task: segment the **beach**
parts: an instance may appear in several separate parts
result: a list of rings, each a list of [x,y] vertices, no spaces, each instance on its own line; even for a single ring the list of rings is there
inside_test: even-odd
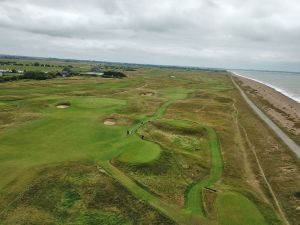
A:
[[[288,134],[289,134],[294,141],[299,144],[300,140],[300,103],[290,98],[271,87],[257,81],[240,76],[235,74],[234,78],[254,103],[264,112]]]

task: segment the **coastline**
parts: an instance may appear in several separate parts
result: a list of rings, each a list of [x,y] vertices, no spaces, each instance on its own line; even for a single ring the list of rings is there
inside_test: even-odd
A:
[[[300,104],[300,97],[296,97],[294,96],[290,93],[281,88],[265,82],[252,78],[246,76],[233,71],[228,70],[227,72],[228,72],[234,75],[235,76],[236,76],[250,80],[254,81],[258,83],[262,84],[271,88],[285,96],[295,101]]]
[[[292,138],[296,143],[300,144],[300,103],[289,97],[281,92],[270,86],[259,81],[236,74],[237,73],[230,72],[239,85],[256,105],[259,108],[268,116]]]

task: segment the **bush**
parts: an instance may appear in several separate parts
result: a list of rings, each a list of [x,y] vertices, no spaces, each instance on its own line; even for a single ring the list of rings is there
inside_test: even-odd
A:
[[[21,76],[22,78],[20,79],[27,79],[42,80],[51,79],[56,77],[57,76],[53,73],[46,73],[39,71],[26,71],[23,76]]]
[[[17,80],[22,79],[21,76],[6,76],[4,77],[0,77],[0,83],[11,81],[13,81]]]
[[[116,71],[105,71],[103,77],[114,78],[120,78],[127,77],[124,73]]]

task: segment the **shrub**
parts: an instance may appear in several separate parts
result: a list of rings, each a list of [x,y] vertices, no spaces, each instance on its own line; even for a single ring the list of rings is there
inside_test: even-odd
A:
[[[116,71],[105,71],[103,77],[114,78],[120,78],[127,77],[124,73]]]
[[[39,71],[26,71],[22,77],[22,79],[27,79],[42,80],[51,79],[56,77],[57,76],[53,73],[46,73]]]

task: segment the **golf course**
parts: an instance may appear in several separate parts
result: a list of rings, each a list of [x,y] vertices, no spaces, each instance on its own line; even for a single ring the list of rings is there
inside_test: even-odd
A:
[[[127,76],[122,78],[94,76],[80,76],[80,72],[87,72],[95,65],[77,62],[66,62],[79,72],[69,77],[58,77],[42,80],[22,79],[0,83],[0,224],[54,224],[99,225],[140,224],[229,225],[262,225],[297,224],[299,217],[292,206],[290,195],[297,190],[298,181],[290,180],[288,184],[279,178],[285,174],[272,174],[272,170],[277,167],[279,162],[275,160],[267,166],[266,161],[272,161],[273,155],[266,156],[263,151],[270,142],[276,145],[291,163],[297,165],[284,144],[278,142],[271,130],[251,111],[232,82],[228,72],[177,68],[142,67],[130,68],[108,65],[104,69],[120,71]],[[61,66],[67,66],[61,61],[53,61],[51,69]],[[267,143],[264,137],[269,138]]]

